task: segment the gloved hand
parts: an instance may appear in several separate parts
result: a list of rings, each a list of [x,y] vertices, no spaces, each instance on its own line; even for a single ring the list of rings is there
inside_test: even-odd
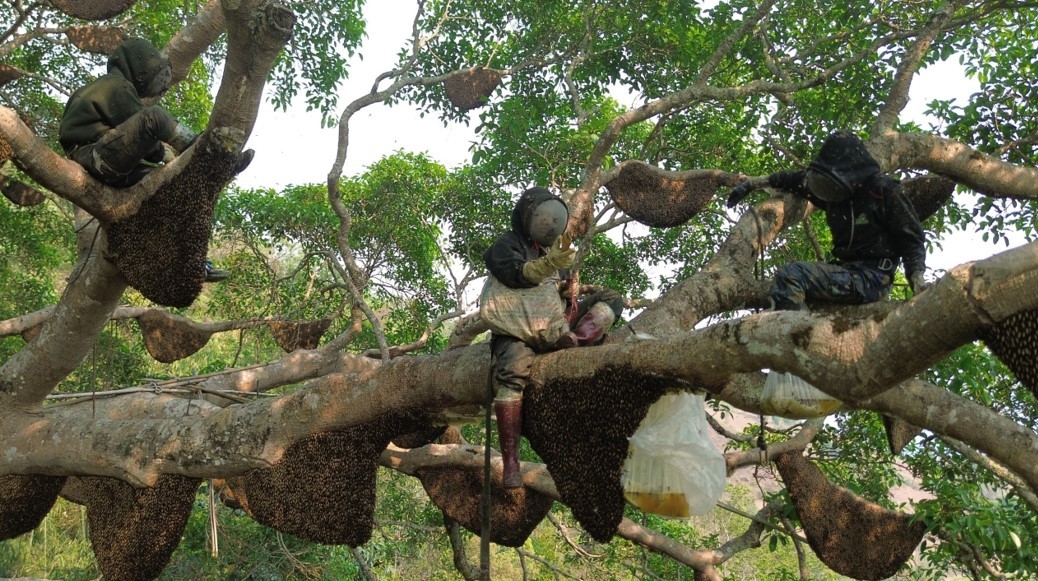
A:
[[[927,289],[930,284],[925,281],[923,277],[923,273],[919,271],[907,274],[908,283],[913,294],[917,295]]]
[[[564,250],[558,241],[549,251],[548,254],[540,258],[526,262],[523,266],[523,277],[531,283],[538,284],[547,277],[559,270],[571,267],[574,261],[576,249],[570,248]]]
[[[753,191],[754,187],[750,180],[746,180],[734,187],[729,194],[726,205],[728,208],[732,208]]]

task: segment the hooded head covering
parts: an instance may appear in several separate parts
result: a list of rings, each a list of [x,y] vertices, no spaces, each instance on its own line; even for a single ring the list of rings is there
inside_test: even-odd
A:
[[[108,62],[108,72],[117,71],[132,83],[138,94],[141,98],[157,96],[168,90],[171,80],[171,69],[169,61],[148,40],[139,38],[131,38],[122,42],[110,56]]]
[[[865,184],[876,175],[880,173],[880,166],[867,150],[863,141],[852,132],[842,130],[833,133],[825,141],[816,156],[807,169],[807,185],[812,194],[825,201],[836,202],[850,197],[860,192]]]
[[[511,220],[512,229],[526,239],[535,242],[544,247],[551,246],[565,230],[568,222],[568,208],[561,198],[551,193],[547,188],[539,187],[533,187],[525,191],[520,197],[513,210]]]

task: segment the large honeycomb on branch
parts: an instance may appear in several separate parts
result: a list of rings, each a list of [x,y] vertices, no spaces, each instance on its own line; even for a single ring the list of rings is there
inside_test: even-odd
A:
[[[27,476],[17,475],[0,476],[0,541],[13,538],[35,529],[52,508],[65,482],[65,477],[58,477],[34,475]]]
[[[933,215],[950,200],[955,188],[955,181],[935,174],[903,179],[902,184],[906,195],[912,204],[918,217],[922,221]]]
[[[314,321],[268,321],[268,326],[277,344],[286,352],[291,352],[298,349],[315,349],[319,344],[320,339],[330,326],[332,319],[328,318],[324,318]]]
[[[980,334],[986,345],[1013,373],[1021,384],[1027,387],[1038,399],[1038,310],[1030,310],[1014,314],[997,324],[982,330]]]
[[[503,472],[499,467],[491,471],[491,490],[490,541],[503,546],[516,547],[522,546],[533,531],[549,512],[553,503],[552,499],[529,488],[506,489],[502,487]],[[475,468],[436,468],[420,470],[417,475],[430,499],[447,517],[457,522],[474,534],[481,535],[482,521],[483,467]],[[456,428],[449,428],[440,442],[446,444],[462,444],[463,440]]]
[[[170,363],[187,357],[195,353],[206,345],[213,332],[203,330],[188,319],[157,310],[149,310],[136,318],[142,334],[146,349],[155,360],[165,363]]]
[[[893,576],[911,556],[926,531],[926,525],[921,521],[912,521],[911,515],[890,510],[862,498],[843,488],[830,483],[819,469],[798,451],[777,455],[774,459],[798,514],[810,546],[822,562],[837,573],[861,580],[878,580]]]
[[[887,437],[889,448],[893,456],[898,456],[904,447],[922,432],[922,428],[914,425],[899,418],[882,414],[882,419]]]
[[[451,103],[461,110],[466,111],[486,105],[490,96],[501,83],[501,74],[493,69],[482,67],[475,67],[470,69],[453,73],[446,78],[444,82],[445,91]]]
[[[234,503],[263,525],[318,543],[358,547],[369,540],[374,523],[373,516],[376,497],[376,480],[379,456],[394,436],[413,432],[429,423],[418,414],[385,415],[371,422],[342,430],[312,435],[291,445],[279,461],[270,468],[254,470],[240,477],[228,479],[224,496],[233,498]]]
[[[68,499],[86,506],[90,540],[101,572],[107,581],[147,581],[157,578],[169,562],[171,555],[178,546],[190,515],[200,480],[176,475],[163,475],[153,487],[138,488],[117,479],[102,477],[71,477],[62,494]]]
[[[38,205],[46,200],[46,196],[41,192],[32,187],[21,182],[4,176],[0,176],[0,192],[13,203],[20,206],[27,207]]]
[[[118,27],[104,26],[77,26],[68,28],[65,33],[71,43],[82,51],[105,55],[111,55],[120,44],[128,38],[126,32]]]
[[[9,142],[0,135],[0,166],[2,166],[13,156],[13,150]],[[0,85],[4,84],[4,72],[7,67],[6,65],[0,65]]]
[[[622,518],[625,504],[621,476],[628,453],[628,438],[635,432],[650,406],[673,384],[626,367],[607,367],[585,377],[572,380],[551,379],[542,385],[531,385],[524,391],[523,432],[536,452],[544,460],[564,503],[568,505],[581,526],[598,542],[607,542],[614,535]]]
[[[157,304],[174,307],[188,307],[200,293],[205,277],[205,264],[215,203],[222,189],[231,178],[237,155],[215,145],[215,139],[207,139],[207,133],[198,141],[190,164],[178,178],[160,188],[142,204],[138,213],[124,220],[105,225],[109,243],[109,258],[118,266],[128,283]]]
[[[638,161],[627,161],[619,173],[605,186],[617,206],[632,218],[643,224],[654,227],[671,227],[683,224],[700,211],[715,197],[719,188],[735,185],[735,177],[723,172],[703,172],[684,177]]]
[[[51,0],[50,4],[56,9],[69,16],[82,20],[102,20],[114,17],[126,11],[134,4],[136,0]]]

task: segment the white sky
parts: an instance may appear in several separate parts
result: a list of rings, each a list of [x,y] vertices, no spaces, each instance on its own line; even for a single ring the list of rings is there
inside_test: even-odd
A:
[[[334,161],[338,137],[337,128],[321,128],[319,113],[305,111],[305,105],[296,105],[289,112],[277,111],[268,103],[264,103],[248,146],[256,150],[256,161],[235,181],[239,186],[249,188],[269,187],[278,188],[294,184],[324,183]],[[344,174],[354,176],[379,159],[400,149],[424,153],[448,167],[455,167],[470,160],[469,148],[474,138],[474,122],[469,125],[453,124],[447,127],[431,116],[421,118],[413,108],[403,104],[394,107],[378,104],[362,109],[350,121],[350,142]],[[416,7],[415,0],[379,0],[365,3],[368,35],[359,49],[364,58],[351,64],[349,77],[340,91],[339,110],[369,91],[375,78],[394,64],[395,56],[409,36]],[[904,117],[919,119],[921,127],[928,128],[932,120],[923,115],[926,104],[933,99],[953,97],[964,100],[979,88],[976,82],[965,78],[956,62],[941,62],[923,71],[915,79]],[[943,240],[944,249],[928,256],[929,280],[934,278],[933,269],[945,269],[1004,250],[1005,246],[982,242],[979,235],[964,231]]]

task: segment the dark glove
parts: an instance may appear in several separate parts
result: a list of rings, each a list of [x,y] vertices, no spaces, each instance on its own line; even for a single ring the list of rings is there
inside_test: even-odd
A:
[[[734,187],[731,191],[728,196],[726,205],[728,208],[732,208],[753,191],[754,187],[750,180],[746,180]]]
[[[913,294],[917,295],[925,290],[929,287],[929,283],[925,282],[922,272],[917,271],[907,275],[908,282]]]
[[[787,191],[794,191],[801,187],[805,178],[805,172],[802,170],[782,170],[768,175],[768,183],[771,187]]]

